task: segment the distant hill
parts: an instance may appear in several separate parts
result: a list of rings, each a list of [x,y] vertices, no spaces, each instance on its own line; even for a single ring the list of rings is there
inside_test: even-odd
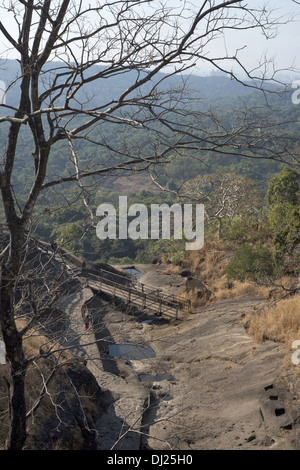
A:
[[[172,76],[162,80],[160,86],[162,91],[170,88],[181,90],[184,85],[190,90],[194,98],[192,106],[194,110],[204,110],[212,107],[217,108],[222,118],[230,124],[230,111],[231,107],[239,108],[245,102],[250,106],[263,108],[265,104],[258,92],[233,80],[224,75],[202,76],[192,75],[184,75]],[[174,159],[168,166],[168,174],[161,179],[163,183],[172,187],[178,179],[191,177],[198,172],[231,171],[242,172],[264,183],[282,167],[277,162],[262,160],[241,159],[235,156],[226,156],[221,153],[215,154],[209,151],[205,151],[200,154],[195,153]],[[94,82],[88,83],[84,93],[79,96],[78,107],[80,102],[85,103],[87,99],[92,99],[89,105],[96,106],[118,99],[120,93],[129,87],[137,77],[136,72],[132,71],[126,73],[99,79]],[[33,160],[30,155],[33,150],[32,137],[27,126],[23,126],[21,143],[18,148],[18,173],[14,182],[16,191],[20,196],[25,186],[30,187],[32,183],[31,177],[33,168]],[[295,136],[299,136],[298,108],[291,103],[290,96],[281,97],[275,94],[269,97],[271,106],[269,110],[275,120],[279,117],[288,118],[289,122],[288,127],[279,129],[279,133],[283,131]],[[12,81],[14,85],[7,90],[6,104],[13,107],[18,105],[20,67],[16,60],[7,60],[0,63],[1,79],[7,87]],[[58,142],[52,150],[48,171],[48,175],[63,175],[74,171],[66,150],[66,142]],[[111,156],[105,145],[97,147],[88,142],[76,142],[81,166],[105,162]],[[101,124],[101,132],[89,134],[101,143],[122,149],[124,133],[123,127],[106,121]],[[152,153],[152,143],[146,133],[133,128],[126,130],[126,138],[129,145],[137,145],[141,152],[146,156]],[[47,72],[42,76],[41,91],[49,78],[66,71],[66,67],[63,63],[51,62],[44,68]],[[5,146],[5,132],[1,131],[0,136],[0,145]],[[12,109],[0,108],[0,114],[14,113]],[[89,72],[89,74],[105,69],[95,65]],[[166,75],[160,74],[159,79],[163,79]],[[6,126],[2,123],[2,130]]]
[[[218,75],[204,76],[181,74],[183,75],[172,76],[162,81],[161,88],[173,87],[179,89],[185,84],[191,90],[203,100],[213,100],[220,97],[227,98],[247,95],[251,90],[225,75]],[[87,96],[92,97],[92,101],[93,105],[99,105],[110,100],[114,100],[136,80],[138,72],[132,71],[124,73],[120,73],[113,76],[109,75],[90,83],[85,88],[85,92],[78,96],[84,102]],[[6,89],[11,86],[8,90],[6,96],[6,104],[12,106],[18,105],[18,96],[20,80],[20,66],[17,60],[0,60],[0,79],[5,85]],[[65,73],[68,69],[62,62],[49,62],[45,68],[47,73],[43,78],[56,74]],[[86,75],[86,77],[105,69],[99,66],[93,66]],[[164,79],[165,75],[161,73],[157,76],[159,80]],[[41,91],[46,85],[41,82]]]

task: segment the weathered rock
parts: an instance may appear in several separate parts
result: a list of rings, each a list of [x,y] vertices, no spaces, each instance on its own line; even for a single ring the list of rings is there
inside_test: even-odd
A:
[[[186,285],[186,290],[189,291],[194,291],[196,294],[198,299],[202,299],[207,301],[210,299],[211,295],[211,291],[207,288],[203,282],[196,278],[192,278],[190,276],[187,280]]]
[[[30,450],[92,450],[97,448],[95,431],[97,421],[105,410],[105,402],[103,394],[95,378],[83,364],[75,360],[57,368],[51,380],[47,385],[47,392],[42,398],[39,404],[29,417],[27,423],[28,437],[25,444],[25,449]],[[41,374],[47,377],[53,367],[52,362],[43,360],[39,364],[39,368],[29,367],[26,378],[26,385],[28,400],[28,411],[32,408],[39,399],[43,384]],[[5,415],[7,404],[7,386],[5,378],[8,374],[8,367],[0,365],[0,412]],[[7,427],[10,423],[2,418],[0,430],[0,447],[3,447],[6,437]]]
[[[161,381],[159,390],[155,391],[158,402],[153,420],[149,428],[148,447],[155,449],[167,449],[168,445],[176,449],[199,450],[231,450],[235,449],[248,450],[264,449],[285,450],[299,449],[299,429],[297,425],[298,407],[293,411],[292,404],[297,402],[295,394],[288,391],[287,383],[281,376],[287,372],[284,366],[285,346],[269,341],[259,345],[247,334],[240,319],[243,313],[247,314],[261,304],[261,300],[255,297],[222,301],[199,309],[198,316],[183,324],[173,328],[167,327],[158,331],[152,330],[152,337],[157,356],[152,363],[152,370],[148,369],[148,374],[161,370],[168,371],[177,379],[173,382]],[[163,338],[162,342],[157,340]]]
[[[228,282],[223,283],[222,288],[227,289],[232,289],[234,285],[235,284],[231,281],[226,281]]]
[[[46,395],[40,406],[29,421],[28,431],[29,437],[26,442],[26,447],[30,449],[53,450],[97,450],[95,427],[97,421],[103,412],[104,408],[104,401],[102,398],[101,390],[94,377],[86,367],[78,362],[68,364],[57,370],[49,387],[50,396]]]
[[[189,269],[183,269],[179,271],[178,274],[182,276],[183,277],[189,277],[191,274]]]

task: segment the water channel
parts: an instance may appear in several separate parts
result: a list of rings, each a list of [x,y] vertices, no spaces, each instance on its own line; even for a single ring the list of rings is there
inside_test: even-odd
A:
[[[130,344],[127,343],[123,344],[113,344],[109,345],[109,352],[110,356],[114,357],[118,357],[123,359],[136,360],[140,360],[152,358],[156,357],[156,353],[151,347],[142,345]]]

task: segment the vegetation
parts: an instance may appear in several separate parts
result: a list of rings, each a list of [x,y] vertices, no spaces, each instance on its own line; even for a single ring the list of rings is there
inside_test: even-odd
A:
[[[260,244],[257,244],[253,246],[242,246],[238,248],[233,259],[229,264],[226,269],[227,278],[230,280],[235,279],[242,281],[251,280],[256,280],[265,277],[272,277],[274,273],[274,264],[271,251],[267,248]]]
[[[180,260],[180,264],[191,271],[192,275],[203,281],[212,294],[210,298],[221,299],[259,294],[267,299],[279,292],[279,298],[296,294],[300,288],[296,286],[300,268],[299,257],[299,171],[286,167],[280,173],[270,180],[266,193],[261,195],[257,205],[258,210],[253,213],[241,213],[232,218],[225,218],[222,229],[223,239],[219,239],[218,225],[213,222],[206,226],[204,248],[198,252],[185,254]],[[189,297],[195,307],[200,306],[202,301],[197,298],[197,292],[190,292]],[[177,254],[173,250],[172,257]]]
[[[284,274],[285,269],[293,267],[297,274],[299,263],[299,172],[286,167],[278,175],[271,179],[266,193],[256,191],[255,182],[243,177],[239,179],[235,173],[226,173],[227,180],[233,182],[236,188],[226,195],[226,203],[222,208],[222,239],[237,244],[236,258],[228,268],[228,278],[247,279],[263,275],[271,276],[277,274]],[[62,203],[67,200],[78,200],[76,206],[70,204],[45,213],[45,200],[36,210],[36,218],[38,222],[35,233],[37,237],[47,242],[54,240],[74,252],[92,261],[100,261],[112,264],[143,263],[151,263],[154,259],[179,265],[186,256],[184,240],[155,240],[131,239],[99,240],[96,235],[95,227],[96,217],[93,226],[90,220],[90,215],[77,192],[73,189],[63,195]],[[184,194],[186,199],[182,199],[181,186],[178,200],[176,189],[171,192],[158,190],[152,185],[149,189],[127,193],[128,206],[137,203],[145,205],[150,213],[151,204],[166,204],[171,205],[176,202],[195,202],[195,195]],[[223,180],[218,173],[215,175],[201,176],[201,180],[209,182],[209,205],[206,206],[206,197],[197,199],[211,211],[218,208],[221,191],[225,191],[226,187],[222,189]],[[90,195],[90,210],[95,214],[97,206],[100,202],[106,202],[118,207],[118,198],[120,194],[117,187],[108,191],[102,190]],[[205,227],[206,242],[220,237],[220,224],[218,218],[213,216],[206,218]],[[276,181],[286,188],[285,179],[287,174],[291,180],[291,189],[276,198],[277,188]]]
[[[89,4],[67,0],[19,1],[1,2],[0,12],[6,22],[0,22],[0,36],[7,53],[17,57],[11,69],[3,62],[2,79],[7,81],[7,98],[0,103],[0,140],[3,152],[0,164],[1,214],[5,231],[1,232],[0,313],[1,334],[5,345],[9,373],[7,391],[9,406],[6,447],[15,450],[23,449],[27,438],[27,401],[25,382],[27,371],[40,359],[53,353],[40,348],[37,357],[26,357],[23,342],[31,328],[38,330],[50,320],[64,287],[68,290],[69,274],[65,269],[57,276],[59,270],[54,255],[52,270],[49,263],[43,263],[43,256],[32,256],[37,252],[33,235],[56,240],[78,253],[112,261],[145,259],[160,248],[160,256],[178,263],[185,262],[181,243],[163,243],[146,249],[142,240],[105,240],[100,245],[95,236],[95,209],[99,190],[103,182],[109,185],[115,176],[148,172],[159,187],[166,185],[174,194],[183,181],[208,169],[208,173],[235,171],[251,177],[261,172],[269,177],[286,165],[297,165],[299,156],[297,141],[299,125],[295,109],[287,113],[289,97],[276,81],[276,70],[267,58],[249,69],[242,58],[243,44],[233,53],[225,47],[222,55],[211,46],[224,34],[251,30],[271,39],[277,26],[286,22],[281,17],[276,19],[263,3],[254,7],[240,0],[220,2],[178,2],[171,8],[168,1],[93,0]],[[217,79],[219,93],[228,96],[217,97],[213,86],[214,97],[202,105],[202,82],[193,93],[194,80],[184,76],[200,61],[205,61],[226,76],[223,88]],[[295,200],[286,201],[293,224],[286,234],[282,231],[271,234],[278,246],[276,256],[294,256],[297,242]],[[248,217],[249,213],[239,212],[223,218],[231,237],[240,236],[229,227],[235,217]],[[254,93],[246,97],[241,88],[240,71],[245,76],[244,85]],[[268,219],[269,224],[278,217],[278,210],[271,201],[273,213]],[[216,228],[212,222],[207,229],[207,236],[216,237]],[[270,94],[275,100],[262,107],[260,100]],[[17,316],[25,320],[25,327],[17,327]],[[165,167],[169,167],[174,176],[166,177]],[[142,203],[153,195],[142,194]],[[267,182],[265,177],[259,179],[262,187]],[[50,280],[45,281],[46,264]],[[236,89],[229,81],[236,82]]]
[[[278,266],[282,266],[286,267],[288,264],[292,264],[292,269],[299,274],[300,257],[299,247],[300,243],[300,172],[286,167],[279,175],[271,180],[269,186],[267,194],[268,220],[270,225],[270,229],[273,237],[273,242],[275,250],[275,256]]]
[[[249,333],[254,337],[256,341],[261,342],[268,340],[284,343],[290,348],[293,342],[297,339],[299,339],[300,329],[300,312],[299,308],[300,296],[296,294],[296,296],[285,299],[278,303],[266,308],[258,314],[252,314],[247,320],[249,328]]]

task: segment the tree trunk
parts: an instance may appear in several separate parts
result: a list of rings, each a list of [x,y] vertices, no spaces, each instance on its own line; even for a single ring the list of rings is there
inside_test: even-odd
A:
[[[6,445],[9,450],[22,450],[26,437],[26,412],[25,389],[25,378],[27,366],[23,351],[22,340],[14,320],[14,313],[11,307],[11,294],[8,289],[9,285],[5,287],[5,281],[2,280],[1,299],[1,326],[3,338],[6,348],[6,352],[7,360],[10,365],[10,426],[9,433]]]
[[[10,395],[11,405],[11,414],[10,418],[11,422],[8,436],[6,446],[8,450],[22,450],[27,436],[26,427],[26,412],[25,389],[25,385],[26,365],[23,361],[19,361],[11,365],[11,391]]]
[[[13,301],[12,293],[13,293],[19,268],[21,247],[21,238],[22,230],[16,230],[18,234],[15,233],[11,238],[10,252],[9,259],[3,262],[1,273],[0,296],[0,321],[3,340],[6,348],[6,357],[10,367],[9,389],[10,399],[10,427],[6,445],[9,450],[22,450],[26,439],[26,411],[25,388],[25,378],[27,366],[27,362],[24,355],[21,336],[15,323]]]

